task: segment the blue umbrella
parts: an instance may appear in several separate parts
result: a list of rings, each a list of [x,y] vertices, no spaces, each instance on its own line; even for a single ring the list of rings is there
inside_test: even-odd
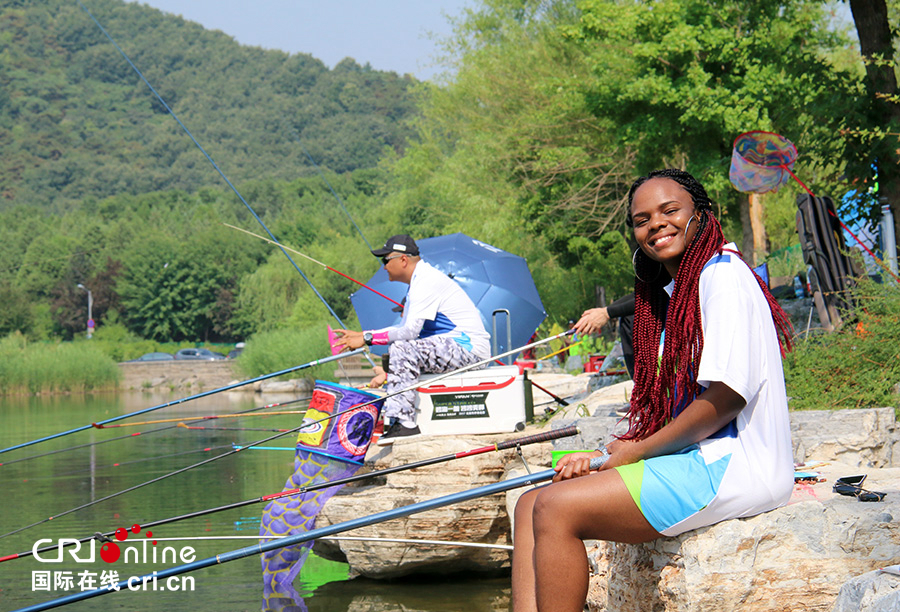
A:
[[[479,310],[487,331],[492,334],[492,347],[495,355],[528,343],[537,328],[547,316],[525,259],[460,233],[418,240],[417,242],[423,259],[455,280],[473,301]],[[398,307],[367,289],[360,289],[351,295],[351,300],[363,329],[378,329],[399,324],[401,314]],[[389,281],[386,272],[382,266],[365,284],[399,302],[404,298],[408,290],[408,284]],[[386,347],[373,347],[383,353]]]

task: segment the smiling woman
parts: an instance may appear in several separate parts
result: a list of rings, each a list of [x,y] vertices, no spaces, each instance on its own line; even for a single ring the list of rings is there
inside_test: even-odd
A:
[[[627,433],[596,452],[568,455],[557,462],[554,484],[523,494],[516,508],[513,567],[513,598],[515,610],[582,610],[588,587],[587,561],[582,538],[636,543],[679,534],[728,519],[755,515],[778,507],[788,500],[793,486],[793,460],[781,357],[790,347],[790,323],[763,283],[744,262],[733,244],[725,242],[704,187],[689,174],[679,170],[661,170],[639,179],[631,186],[627,218],[640,248],[635,252],[635,373]],[[589,461],[608,450],[610,457],[600,470],[592,473]]]

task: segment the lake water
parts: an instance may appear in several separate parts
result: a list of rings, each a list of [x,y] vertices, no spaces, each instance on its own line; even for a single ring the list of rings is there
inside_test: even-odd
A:
[[[87,430],[0,454],[0,556],[29,551],[38,539],[78,538],[259,497],[280,491],[293,469],[293,451],[242,451],[90,506],[95,501],[231,450],[233,443],[244,445],[276,434],[265,431],[237,431],[223,428],[296,428],[299,414],[219,419],[196,424],[220,430],[179,428],[177,422]],[[257,554],[199,570],[132,591],[122,590],[67,605],[69,611],[139,610],[149,612],[282,610],[286,612],[398,610],[429,612],[495,612],[509,610],[509,579],[404,579],[389,582],[347,578],[347,566],[311,556],[293,585],[303,599],[263,602],[261,565]],[[123,557],[111,564],[101,559],[101,544],[96,545],[94,562],[80,562],[67,554],[59,563],[41,562],[32,555],[0,563],[0,610],[7,611],[80,593],[79,581],[93,579],[98,587],[103,572],[117,571],[119,581],[182,564],[181,557],[171,563],[171,555],[189,555],[192,547],[196,561],[254,544],[256,539],[158,541],[154,547],[145,529],[122,541]],[[0,449],[178,399],[143,392],[113,395],[0,398]],[[152,539],[256,536],[263,504],[256,504],[150,528]],[[121,423],[233,413],[272,402],[249,394],[221,393],[117,422]],[[292,446],[294,438],[290,435],[267,445]],[[300,409],[301,403],[271,410]],[[33,524],[39,523],[12,535],[2,535]],[[56,551],[44,553],[46,559],[56,558]],[[46,454],[80,445],[76,450]],[[158,558],[168,548],[166,561]],[[67,515],[67,510],[88,505]],[[89,554],[86,544],[79,555]]]

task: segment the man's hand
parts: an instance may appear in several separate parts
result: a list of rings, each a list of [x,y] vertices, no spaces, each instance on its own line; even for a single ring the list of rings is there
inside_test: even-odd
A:
[[[365,346],[363,335],[364,332],[339,329],[334,329],[334,333],[339,337],[335,343],[335,347],[340,347],[342,351],[345,350],[353,350]]]
[[[591,309],[584,311],[581,317],[574,327],[575,331],[579,334],[589,334],[598,332],[608,323],[610,319],[607,308],[604,307]]]
[[[384,370],[380,366],[375,366],[374,370],[375,374],[368,384],[368,387],[373,388],[379,388],[386,382],[387,376]]]

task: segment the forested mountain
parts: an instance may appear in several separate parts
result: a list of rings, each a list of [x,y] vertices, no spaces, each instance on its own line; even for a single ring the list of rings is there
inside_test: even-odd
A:
[[[411,91],[415,79],[358,65],[348,58],[331,70],[315,57],[242,46],[225,34],[142,5],[113,0],[86,0],[87,13],[75,0],[1,0],[0,5],[0,210],[20,203],[60,211],[83,199],[175,189],[192,192],[202,186],[221,185],[223,181],[94,21],[100,23],[233,182],[262,177],[287,179],[315,173],[305,151],[318,164],[339,173],[374,166],[385,149],[401,153],[412,131],[406,120],[415,112]]]
[[[881,211],[872,184],[873,162],[888,179],[899,128],[882,110],[898,100],[865,86],[871,61],[864,60],[828,0],[655,0],[480,0],[459,22],[445,49],[455,63],[455,74],[438,88],[346,61],[330,71],[313,57],[242,47],[228,37],[146,7],[115,0],[83,0],[281,241],[362,281],[378,269],[360,233],[374,245],[402,230],[420,238],[459,231],[527,258],[551,321],[563,324],[595,304],[602,287],[611,300],[632,287],[630,234],[624,226],[627,189],[635,177],[661,167],[682,167],[701,179],[709,190],[729,241],[748,235],[748,198],[728,181],[732,142],[741,131],[761,130],[784,134],[801,152],[793,171],[814,189],[869,217]],[[94,317],[101,326],[118,320],[133,334],[157,340],[234,340],[285,328],[319,330],[334,322],[330,309],[354,326],[350,282],[306,261],[297,261],[328,308],[279,251],[224,226],[225,222],[259,232],[258,223],[75,0],[0,0],[0,337],[17,329],[33,339],[67,339],[84,330],[86,306],[81,284],[95,292]],[[767,237],[760,258],[797,244],[794,201],[801,188],[792,181],[778,192],[761,197]],[[773,263],[771,275],[792,275],[806,269],[800,258]],[[896,30],[898,0],[889,0],[891,23]],[[305,151],[324,169],[319,176]]]

